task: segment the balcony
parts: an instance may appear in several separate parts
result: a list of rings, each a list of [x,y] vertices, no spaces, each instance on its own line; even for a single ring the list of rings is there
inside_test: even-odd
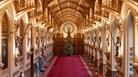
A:
[[[121,8],[123,3],[123,1],[121,0],[117,2],[109,2],[105,0],[103,3],[102,7],[107,8],[109,9],[117,12],[121,12]]]
[[[25,0],[27,1],[24,0],[20,1],[19,0],[15,1],[14,5],[15,3],[15,8],[17,13],[21,12],[30,11],[34,9],[33,2],[30,0]]]

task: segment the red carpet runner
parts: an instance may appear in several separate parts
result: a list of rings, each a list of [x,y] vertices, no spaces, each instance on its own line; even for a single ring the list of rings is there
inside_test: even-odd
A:
[[[79,56],[71,56],[67,57],[58,57],[50,71],[49,71],[47,76],[45,77],[90,77],[87,71],[84,66],[82,61],[81,60]]]

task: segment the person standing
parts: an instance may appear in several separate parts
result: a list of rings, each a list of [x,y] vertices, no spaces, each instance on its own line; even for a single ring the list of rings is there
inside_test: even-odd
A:
[[[36,77],[39,77],[40,72],[39,67],[39,62],[37,60],[36,65]]]
[[[39,68],[40,72],[44,72],[44,59],[41,55],[39,58],[38,64],[39,62]]]

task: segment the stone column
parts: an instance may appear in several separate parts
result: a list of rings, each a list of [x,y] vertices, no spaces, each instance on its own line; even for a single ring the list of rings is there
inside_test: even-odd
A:
[[[106,49],[106,27],[103,27],[103,37],[102,35],[103,39],[102,38],[103,42],[102,44],[103,44],[102,50],[103,50],[102,54],[103,58],[103,73],[105,77],[106,73],[106,63],[107,59],[106,61],[107,58],[105,52],[107,52]]]
[[[89,17],[87,13],[86,16],[86,26],[89,26]]]
[[[117,65],[115,57],[115,40],[116,34],[116,30],[114,26],[117,26],[113,24],[111,30],[112,28],[111,32],[112,30],[111,37],[111,50],[112,48],[111,57],[112,55],[111,59],[112,63],[111,62],[112,66],[112,77],[116,77],[117,76],[116,72],[117,74],[117,68],[116,67]]]
[[[35,50],[36,38],[36,29],[34,25],[36,25],[32,23],[31,26],[31,48],[34,48],[34,53],[33,51],[34,55],[33,53],[35,59]],[[35,61],[34,60],[34,62],[35,62]]]
[[[46,23],[48,26],[48,18],[49,20],[48,13],[48,8],[46,6],[45,11],[45,13]]]
[[[48,16],[49,16],[49,22],[48,22],[51,27],[52,23],[52,14],[50,12]]]
[[[91,7],[90,10],[90,17],[89,15],[90,19],[90,26],[92,23],[92,19],[93,15],[92,17],[93,12]]]
[[[15,59],[14,61],[15,57],[14,53],[15,51],[15,43],[14,30],[15,32],[14,27],[14,20],[9,20],[9,29],[8,42],[8,61],[9,73],[9,77],[13,77],[13,69],[14,71],[13,67],[15,63],[14,64]],[[11,19],[13,19],[12,17]]]

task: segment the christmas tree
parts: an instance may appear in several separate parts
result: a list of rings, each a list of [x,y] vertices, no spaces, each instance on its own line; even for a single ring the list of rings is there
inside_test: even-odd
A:
[[[73,55],[74,51],[74,49],[73,44],[74,44],[72,39],[71,36],[70,29],[68,29],[67,38],[65,39],[64,46],[64,51],[65,55]]]

